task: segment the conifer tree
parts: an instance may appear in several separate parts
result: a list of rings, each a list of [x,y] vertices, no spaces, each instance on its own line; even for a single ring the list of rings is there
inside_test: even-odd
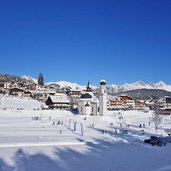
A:
[[[38,84],[40,85],[44,85],[44,80],[43,73],[40,73],[38,79]]]

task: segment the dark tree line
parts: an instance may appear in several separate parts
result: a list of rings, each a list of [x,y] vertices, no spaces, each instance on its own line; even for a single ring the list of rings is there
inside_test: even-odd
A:
[[[7,74],[2,74],[1,72],[0,76],[0,80],[1,84],[3,82],[15,82],[20,83],[24,81],[31,82],[29,83],[34,83],[34,82],[31,78],[29,79],[30,78],[27,79],[19,76]]]
[[[15,75],[4,74],[0,74],[0,82],[4,82],[11,81],[19,82],[23,81],[23,78],[20,77]]]
[[[127,95],[133,98],[134,99],[139,99],[146,100],[150,99],[154,98],[152,99],[156,99],[166,96],[170,96],[171,98],[171,92],[165,90],[157,89],[135,89],[137,90],[133,90],[117,93],[111,94],[114,95]]]

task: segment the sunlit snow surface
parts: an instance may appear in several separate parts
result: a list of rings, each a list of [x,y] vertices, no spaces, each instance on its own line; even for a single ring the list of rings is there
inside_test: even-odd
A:
[[[113,112],[109,112],[106,116],[101,117],[95,116],[83,116],[75,115],[68,111],[50,110],[40,110],[42,103],[29,99],[25,99],[6,97],[1,97],[0,102],[0,171],[83,171],[171,171],[171,146],[169,143],[165,146],[160,147],[144,144],[143,140],[151,136],[156,134],[153,123],[148,119],[152,117],[152,112],[146,113],[135,111],[129,111],[121,112],[117,111]],[[162,122],[157,131],[157,135],[166,136],[166,134],[163,128],[171,128],[171,116],[164,116]],[[128,134],[121,134],[121,126],[124,130],[128,130]],[[145,128],[139,128],[140,124],[145,124]],[[74,123],[77,122],[76,127],[76,131],[74,131]],[[141,130],[144,130],[145,134],[140,134]],[[83,125],[83,133],[81,130],[81,125]]]

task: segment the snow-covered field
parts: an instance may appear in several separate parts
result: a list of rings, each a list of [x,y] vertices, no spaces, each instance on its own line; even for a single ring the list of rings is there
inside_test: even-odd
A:
[[[152,112],[146,113],[136,111],[118,112],[120,111],[110,112],[105,116],[101,117],[95,116],[86,116],[75,115],[68,111],[50,110],[40,110],[42,103],[29,99],[9,98],[11,97],[0,96],[0,171],[73,171],[171,171],[171,143],[161,147],[144,144],[143,140],[150,137],[150,135],[155,135],[154,123],[149,120],[152,118]],[[171,128],[171,116],[164,116],[157,132],[160,136],[167,136],[163,128]],[[145,127],[140,128],[139,124],[145,124]],[[128,134],[122,132],[122,130],[128,130]],[[74,123],[77,123],[75,132],[74,130]],[[141,134],[142,130],[144,130],[145,134]]]

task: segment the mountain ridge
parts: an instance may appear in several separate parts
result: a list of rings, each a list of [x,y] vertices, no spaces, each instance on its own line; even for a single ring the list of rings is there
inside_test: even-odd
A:
[[[121,85],[112,84],[110,85],[108,90],[112,92],[117,93],[125,91],[133,90],[142,89],[159,89],[169,91],[171,92],[171,85],[169,85],[163,82],[164,81],[160,81],[157,83],[152,83],[148,84],[141,81],[137,81],[134,83],[126,83],[122,85]]]
[[[137,81],[134,83],[126,83],[122,85],[112,84],[111,85],[107,85],[108,92],[111,93],[118,93],[132,90],[143,89],[156,89],[165,90],[171,92],[171,85],[169,85],[165,83],[162,81],[160,81],[156,83],[145,83],[142,81]],[[0,74],[0,82],[2,82],[8,80],[12,80],[12,81],[16,79],[17,80],[23,79],[28,80],[32,82],[37,83],[37,79],[34,78],[30,76],[25,75],[21,76],[18,76],[6,74]],[[68,86],[72,88],[73,89],[78,89],[83,90],[85,89],[87,85],[81,85],[77,83],[75,83],[64,81],[51,81],[44,84],[50,84],[54,83],[60,85],[62,87],[66,87]],[[98,89],[99,86],[95,85],[92,85],[90,86],[94,89]]]

